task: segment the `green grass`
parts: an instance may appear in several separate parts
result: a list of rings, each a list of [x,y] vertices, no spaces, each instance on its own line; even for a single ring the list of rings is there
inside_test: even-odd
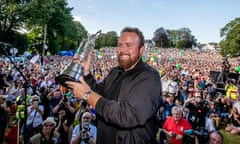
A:
[[[223,129],[220,129],[220,132],[223,134],[224,140],[223,144],[240,144],[240,135],[235,135],[228,133]]]

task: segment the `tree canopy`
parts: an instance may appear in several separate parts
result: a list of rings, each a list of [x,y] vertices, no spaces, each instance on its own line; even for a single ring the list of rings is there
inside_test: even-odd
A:
[[[87,31],[81,23],[73,20],[73,16],[71,14],[72,8],[67,7],[67,3],[66,0],[20,0],[16,1],[0,1],[0,37],[1,41],[15,45],[22,51],[28,50],[40,52],[41,53],[43,49],[44,33],[45,28],[46,30],[46,37],[47,35],[46,43],[51,53],[55,53],[60,50],[71,49],[75,49],[80,41],[87,35]]]
[[[220,36],[224,39],[220,42],[221,52],[220,50],[221,55],[225,56],[227,55],[231,55],[229,56],[235,57],[240,55],[240,18],[236,18],[230,22],[223,27],[220,32]]]
[[[161,27],[155,30],[153,40],[154,41],[156,46],[158,47],[171,48],[169,47],[186,48],[190,48],[194,45],[196,45],[196,41],[197,41],[191,33],[191,30],[187,28],[183,28],[176,30],[171,30],[167,29],[166,31],[163,27]]]

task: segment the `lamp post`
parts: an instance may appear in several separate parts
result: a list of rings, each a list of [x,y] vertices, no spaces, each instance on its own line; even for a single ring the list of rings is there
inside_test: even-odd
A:
[[[47,30],[47,24],[45,24],[44,29],[44,34],[43,47],[43,57],[45,53],[46,44]]]

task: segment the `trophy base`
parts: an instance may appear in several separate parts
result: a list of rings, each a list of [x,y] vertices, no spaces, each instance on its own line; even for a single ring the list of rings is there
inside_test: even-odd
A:
[[[61,74],[55,78],[55,81],[61,85],[68,88],[65,82],[68,81],[80,82],[79,81],[80,76],[84,75],[83,74],[83,68],[80,64],[76,63],[73,63],[73,61],[67,68],[63,70]]]
[[[66,84],[65,82],[68,81],[79,82],[79,80],[77,80],[74,78],[68,75],[63,74],[58,76],[55,78],[55,80],[56,82],[63,86],[67,88],[69,88]]]

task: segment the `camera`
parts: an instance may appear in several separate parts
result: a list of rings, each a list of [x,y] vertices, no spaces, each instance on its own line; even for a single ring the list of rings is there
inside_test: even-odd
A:
[[[208,144],[209,138],[209,134],[207,130],[203,127],[199,127],[197,128],[195,129],[197,130],[186,130],[185,133],[186,134],[184,138],[184,143],[195,143],[195,136],[196,136],[200,144]]]
[[[68,100],[66,95],[64,95],[63,98],[63,102],[67,102]]]
[[[200,127],[198,128],[196,129],[198,130],[193,130],[193,134],[200,138],[205,139],[207,139],[208,142],[209,136],[208,132],[204,127]]]
[[[90,131],[90,128],[89,123],[85,123],[82,128],[82,140],[87,143],[89,142],[90,138],[90,136],[88,132]]]
[[[72,123],[71,122],[71,118],[70,120],[69,115],[66,114],[61,117],[61,122],[62,124],[65,123],[66,119],[67,120],[66,125],[67,126],[69,127]]]
[[[63,115],[61,118],[62,123],[63,122],[67,119],[66,115]]]
[[[203,109],[208,109],[208,101],[206,100],[201,100],[201,102],[199,104],[200,107],[198,108]]]

